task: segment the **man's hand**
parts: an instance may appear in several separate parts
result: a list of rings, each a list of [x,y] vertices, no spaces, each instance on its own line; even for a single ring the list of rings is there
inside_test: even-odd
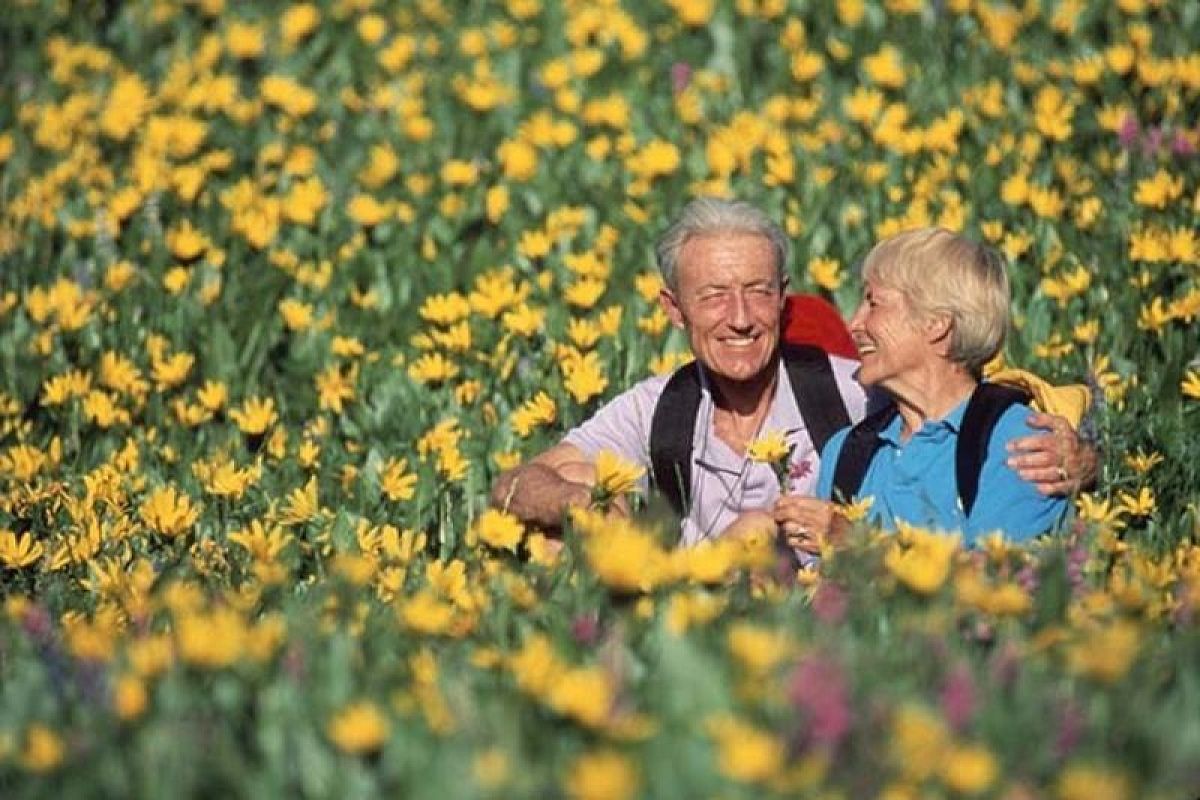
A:
[[[591,501],[591,493],[594,480],[594,468],[579,449],[569,444],[560,443],[526,463],[502,474],[492,487],[491,502],[493,506],[510,512],[526,523],[551,531],[559,529],[565,514],[571,507],[586,507]]]
[[[783,532],[788,544],[795,549],[810,554],[819,554],[822,543],[841,533],[843,518],[836,511],[832,503],[815,498],[796,495],[785,495],[778,500],[773,510],[773,518]]]
[[[1066,419],[1060,416],[1036,412],[1028,418],[1028,426],[1047,432],[1021,437],[1008,443],[1007,448],[1010,454],[1007,462],[1021,478],[1034,484],[1042,495],[1070,495],[1094,483],[1097,471],[1097,454],[1095,448],[1082,441]]]

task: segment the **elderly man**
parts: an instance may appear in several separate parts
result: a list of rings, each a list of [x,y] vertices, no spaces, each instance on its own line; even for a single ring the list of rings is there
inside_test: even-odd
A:
[[[780,481],[771,465],[750,458],[747,447],[764,434],[783,434],[790,449],[786,487],[788,495],[814,495],[822,445],[838,428],[864,418],[868,398],[854,377],[858,362],[809,350],[795,351],[780,347],[781,315],[786,295],[788,242],[782,230],[762,212],[747,204],[703,197],[690,203],[660,240],[655,251],[665,285],[659,299],[672,324],[686,331],[695,362],[674,375],[648,378],[617,397],[547,451],[499,477],[492,490],[492,503],[545,530],[559,527],[568,508],[590,503],[596,456],[606,450],[647,469],[658,489],[672,498],[682,514],[682,545],[776,525],[772,512],[781,495]],[[1087,466],[1088,454],[1075,437],[1031,435],[1015,442],[1014,466],[1043,493],[1062,493],[1075,485],[1063,467]],[[659,445],[663,429],[685,432],[681,444]],[[1035,415],[1030,424],[1045,428],[1060,427],[1061,419]]]

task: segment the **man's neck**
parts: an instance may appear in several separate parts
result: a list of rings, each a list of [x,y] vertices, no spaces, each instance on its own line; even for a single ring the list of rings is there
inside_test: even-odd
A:
[[[715,405],[720,409],[743,417],[753,415],[769,407],[773,398],[778,378],[778,363],[776,359],[768,369],[748,381],[733,381],[707,371],[706,375],[712,388]]]

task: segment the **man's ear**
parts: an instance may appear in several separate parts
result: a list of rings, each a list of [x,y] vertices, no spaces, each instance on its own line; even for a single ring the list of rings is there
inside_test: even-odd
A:
[[[664,288],[659,291],[659,301],[661,307],[675,327],[681,329],[685,328],[685,317],[676,297],[670,289]]]

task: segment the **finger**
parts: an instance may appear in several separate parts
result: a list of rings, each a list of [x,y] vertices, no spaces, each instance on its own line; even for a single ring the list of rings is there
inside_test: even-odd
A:
[[[1055,433],[1051,432],[1018,437],[1008,442],[1007,447],[1008,452],[1044,452],[1055,447]]]

